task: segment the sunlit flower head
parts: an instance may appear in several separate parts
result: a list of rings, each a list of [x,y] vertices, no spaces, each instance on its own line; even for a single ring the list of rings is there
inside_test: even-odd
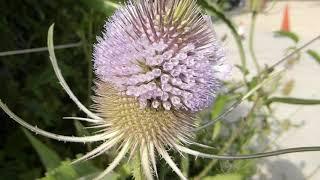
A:
[[[204,109],[212,104],[222,84],[223,79],[229,72],[229,66],[225,63],[224,52],[215,35],[210,18],[202,14],[195,1],[191,0],[157,0],[153,1],[141,0],[137,2],[131,1],[115,13],[106,24],[102,37],[98,37],[98,41],[94,49],[94,67],[98,80],[96,84],[96,94],[94,107],[97,113],[104,121],[102,125],[109,139],[97,153],[115,146],[120,146],[124,151],[119,153],[119,159],[123,158],[126,153],[133,154],[140,153],[142,166],[146,177],[152,180],[152,171],[156,174],[155,152],[158,152],[181,178],[185,178],[167,153],[167,148],[183,151],[183,144],[192,144],[193,131],[195,127],[195,113]],[[119,162],[115,161],[111,166]]]
[[[193,0],[180,1],[168,0],[169,1],[160,0],[152,1],[142,0],[138,2],[130,2],[124,7],[117,11],[105,25],[105,30],[102,37],[98,38],[98,42],[95,46],[94,57],[94,65],[95,71],[100,80],[115,87],[120,91],[131,97],[135,97],[139,102],[141,108],[145,108],[166,109],[164,110],[179,109],[195,112],[203,109],[211,105],[221,86],[221,80],[227,73],[229,66],[225,64],[223,49],[219,44],[212,28],[211,20],[207,17],[203,16]]]

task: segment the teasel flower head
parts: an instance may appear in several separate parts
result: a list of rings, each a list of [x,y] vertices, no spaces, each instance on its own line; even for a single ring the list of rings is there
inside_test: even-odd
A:
[[[131,2],[127,5],[116,12],[105,26],[105,30],[102,37],[98,38],[98,42],[95,46],[94,57],[94,66],[96,74],[100,80],[113,86],[128,96],[136,98],[139,102],[141,108],[149,108],[171,110],[183,110],[191,112],[196,112],[210,106],[213,102],[221,85],[221,78],[224,78],[229,68],[224,59],[224,53],[216,38],[210,19],[202,14],[193,0],[180,1],[176,0],[158,0],[152,1],[142,0],[138,2]]]
[[[195,127],[195,119],[196,113],[212,105],[215,98],[222,84],[221,82],[229,72],[230,66],[226,64],[223,50],[216,37],[210,18],[202,14],[195,1],[191,0],[157,0],[153,1],[141,0],[136,2],[131,1],[116,12],[106,24],[102,37],[98,37],[98,41],[94,48],[94,68],[98,79],[96,86],[95,108],[99,116],[106,120],[104,131],[114,134],[108,142],[110,147],[116,144],[121,144],[121,146],[132,154],[139,151],[143,169],[147,178],[152,179],[151,165],[156,175],[155,150],[160,154],[180,177],[185,178],[167,153],[167,148],[179,149],[180,144],[192,144],[193,131]]]

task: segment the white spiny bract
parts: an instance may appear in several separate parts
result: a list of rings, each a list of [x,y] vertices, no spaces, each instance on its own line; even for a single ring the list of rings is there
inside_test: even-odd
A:
[[[156,161],[158,153],[181,179],[187,179],[173,161],[168,153],[169,148],[182,153],[209,158],[214,158],[218,156],[202,153],[185,147],[191,144],[201,147],[209,147],[192,141],[196,125],[195,120],[196,113],[210,106],[213,102],[221,85],[221,81],[227,75],[230,68],[224,61],[224,54],[212,28],[211,20],[200,12],[195,0],[142,0],[135,2],[131,1],[117,11],[106,24],[103,36],[99,38],[94,50],[94,64],[95,72],[98,78],[95,88],[96,95],[93,99],[94,103],[93,107],[95,114],[80,103],[65,81],[58,66],[53,49],[53,39],[48,39],[50,58],[56,74],[62,86],[79,108],[88,115],[88,118],[70,117],[65,119],[85,120],[98,129],[95,135],[84,137],[74,137],[58,135],[42,130],[27,123],[14,114],[0,101],[1,108],[16,121],[25,127],[44,136],[54,139],[71,142],[102,142],[99,146],[75,161],[77,162],[93,158],[100,155],[113,148],[119,149],[118,154],[111,163],[96,179],[101,179],[110,172],[126,157],[136,156],[141,158],[141,165],[146,179],[150,180],[157,175]],[[49,31],[49,38],[53,36],[53,26]]]

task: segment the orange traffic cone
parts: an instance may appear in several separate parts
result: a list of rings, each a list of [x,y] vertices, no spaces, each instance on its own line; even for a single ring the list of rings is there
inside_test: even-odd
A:
[[[284,11],[282,24],[281,29],[281,31],[289,32],[290,30],[290,24],[289,9],[289,5],[287,4]]]

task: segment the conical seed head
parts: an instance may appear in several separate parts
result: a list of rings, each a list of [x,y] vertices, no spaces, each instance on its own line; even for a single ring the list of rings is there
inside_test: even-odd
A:
[[[105,26],[105,31],[102,37],[98,38],[98,42],[95,46],[94,51],[94,63],[95,71],[100,80],[113,86],[120,92],[130,97],[136,98],[139,104],[140,108],[146,108],[170,110],[180,110],[196,112],[205,108],[211,105],[217,93],[221,86],[221,80],[229,70],[228,65],[225,64],[223,51],[216,38],[211,26],[211,20],[202,15],[194,0],[157,0],[153,1],[141,0],[136,2],[130,2],[115,13]]]
[[[104,131],[109,132],[115,131],[120,133],[117,134],[124,134],[124,139],[128,139],[131,138],[133,142],[137,142],[140,144],[150,142],[154,143],[156,142],[165,145],[172,145],[178,142],[187,142],[192,135],[191,130],[195,127],[192,125],[194,121],[193,114],[180,111],[168,111],[149,108],[141,109],[140,104],[135,98],[126,95],[119,92],[111,86],[103,82],[97,83],[96,93],[97,95],[94,99],[95,103],[96,103],[94,107],[100,116],[104,118],[109,126]]]

